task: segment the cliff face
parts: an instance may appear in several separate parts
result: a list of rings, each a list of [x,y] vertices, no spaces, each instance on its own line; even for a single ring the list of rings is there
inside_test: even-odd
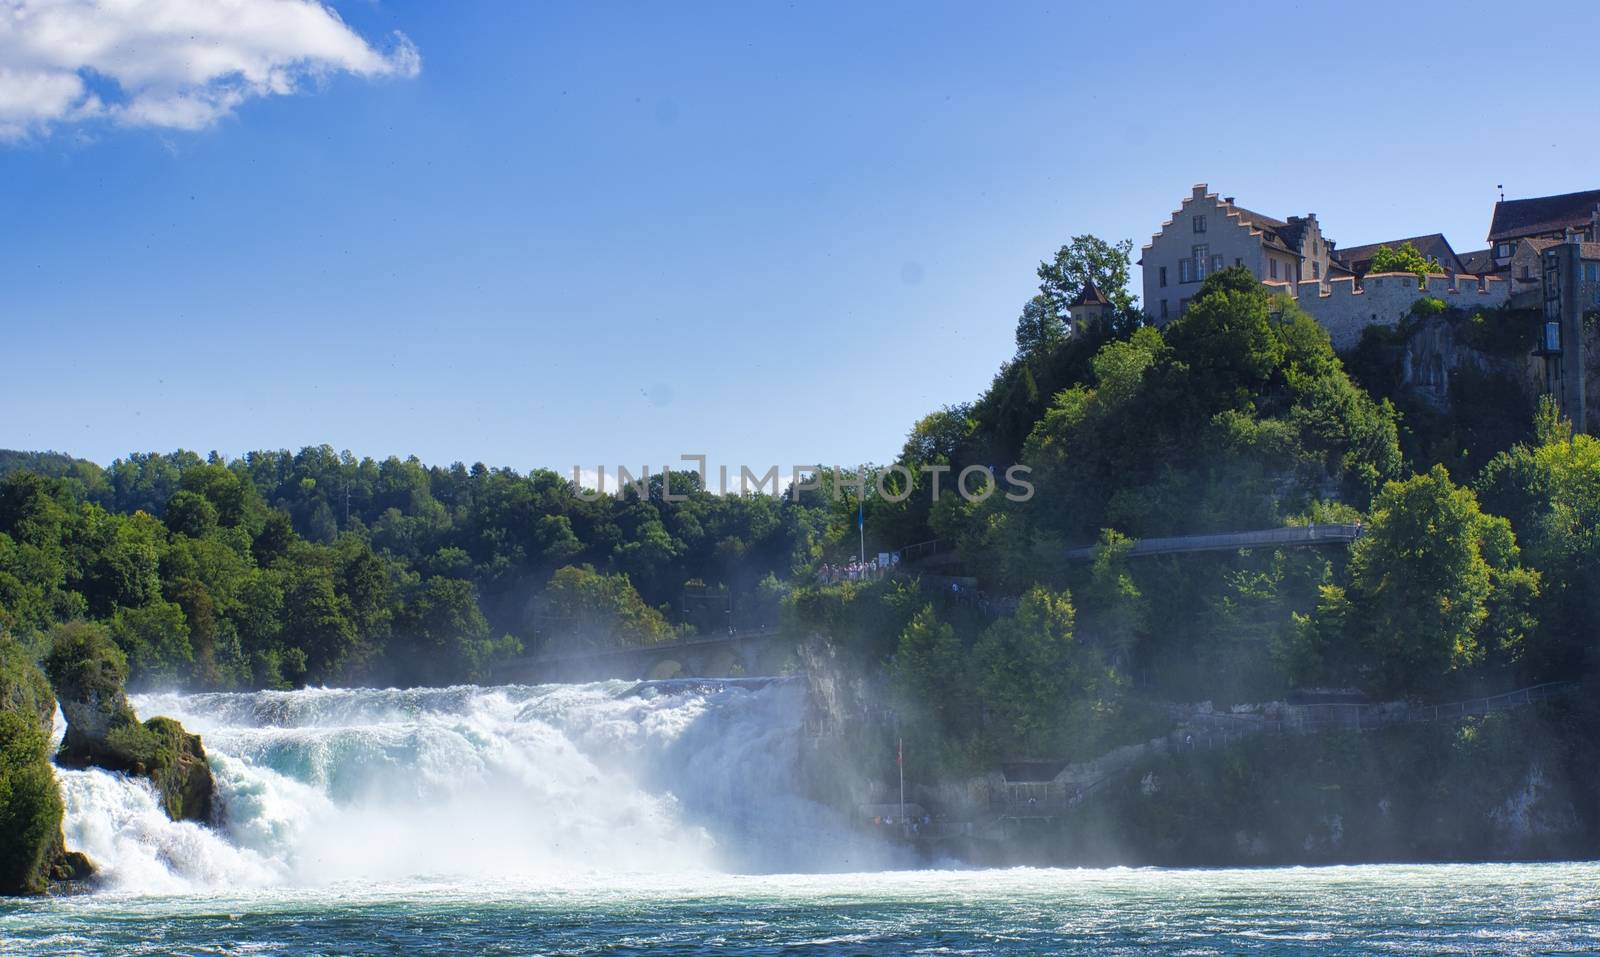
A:
[[[155,787],[167,815],[174,820],[209,821],[213,812],[214,782],[201,740],[170,718],[157,717],[140,724],[123,691],[128,669],[121,653],[95,626],[79,623],[59,628],[56,641],[46,664],[68,725],[58,760],[67,766],[92,766],[148,778]]]
[[[0,636],[0,894],[33,894],[45,892],[52,882],[79,880],[92,875],[93,867],[85,856],[65,849],[61,826],[63,809],[48,751],[56,703],[46,679],[18,643],[6,636]]]
[[[1315,864],[1378,861],[1490,860],[1593,856],[1600,849],[1600,753],[1587,729],[1600,714],[1582,701],[1559,701],[1507,714],[1376,731],[1254,739],[1216,750],[1161,755],[1145,762],[1063,824],[1049,840],[1056,862],[1194,865]]]

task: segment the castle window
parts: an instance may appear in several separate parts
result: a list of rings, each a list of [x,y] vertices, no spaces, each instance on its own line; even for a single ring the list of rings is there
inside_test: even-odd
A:
[[[1278,279],[1278,263],[1276,259],[1269,257],[1269,266],[1270,278],[1274,279]]]
[[[1159,269],[1159,286],[1164,289],[1168,284],[1168,270],[1166,266],[1161,266]]]
[[[1160,315],[1162,320],[1167,320],[1169,313],[1168,306],[1168,302],[1165,298],[1160,301]]]
[[[1207,230],[1206,217],[1202,215],[1193,216],[1193,233],[1205,233]]]
[[[1320,262],[1313,262],[1312,264],[1313,278],[1320,280],[1321,276],[1321,269]]]
[[[1513,242],[1503,242],[1496,245],[1494,255],[1497,258],[1508,258],[1515,254],[1516,244]]]

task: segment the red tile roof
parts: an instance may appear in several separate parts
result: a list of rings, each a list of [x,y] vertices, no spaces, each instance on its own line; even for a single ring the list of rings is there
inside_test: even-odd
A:
[[[1600,206],[1600,189],[1581,192],[1498,202],[1495,207],[1488,240],[1492,243],[1500,240],[1558,232],[1569,227],[1581,228],[1589,225]]]

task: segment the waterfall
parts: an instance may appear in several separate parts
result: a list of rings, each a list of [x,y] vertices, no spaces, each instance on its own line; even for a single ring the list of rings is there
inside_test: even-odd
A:
[[[61,770],[68,845],[84,851],[100,866],[106,887],[143,893],[212,888],[450,879],[556,882],[590,876],[719,871],[854,869],[882,865],[882,851],[855,839],[839,815],[804,798],[796,785],[804,691],[796,682],[760,686],[708,683],[665,688],[615,681],[590,684],[419,689],[308,689],[290,692],[138,695],[132,701],[141,716],[171,715],[202,736],[217,779],[220,819],[214,828],[166,820],[146,782],[97,770]]]

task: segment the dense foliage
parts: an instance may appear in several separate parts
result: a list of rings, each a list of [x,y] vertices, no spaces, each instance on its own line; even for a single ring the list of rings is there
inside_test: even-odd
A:
[[[660,485],[592,499],[556,473],[359,459],[321,447],[240,457],[134,454],[104,469],[54,454],[7,453],[0,463],[0,625],[41,657],[53,626],[97,629],[125,656],[131,681],[222,688],[328,682],[436,683],[501,676],[518,655],[661,641],[692,632],[782,623],[827,636],[854,675],[887,685],[898,717],[959,764],[1023,755],[1089,755],[1159,725],[1152,702],[1273,700],[1302,687],[1336,687],[1378,696],[1434,697],[1586,674],[1598,664],[1593,626],[1600,561],[1600,446],[1545,411],[1536,425],[1525,385],[1503,371],[1525,354],[1525,318],[1508,310],[1461,317],[1426,299],[1396,331],[1373,333],[1343,358],[1314,320],[1237,267],[1209,275],[1181,317],[1160,331],[1139,323],[1126,290],[1129,245],[1079,236],[1039,267],[1040,290],[1017,322],[1017,350],[982,395],[924,416],[893,460],[856,477],[818,468],[815,487],[782,495],[712,495],[680,472],[688,497],[668,502]],[[1141,538],[1331,522],[1364,522],[1367,533],[1353,548],[1239,551],[1136,559],[1130,549]],[[1483,362],[1457,371],[1450,394],[1423,397],[1401,373],[1407,337],[1437,322]],[[860,515],[871,553],[937,540],[902,576],[838,583],[814,575],[817,564],[856,554]],[[1117,304],[1113,321],[1074,331],[1065,307],[1090,279]],[[1007,496],[1000,476],[1020,462],[1036,495]],[[959,474],[987,470],[971,498],[953,493]],[[1068,560],[1068,549],[1088,547],[1092,560]]]
[[[1437,258],[1425,257],[1410,240],[1397,247],[1382,245],[1375,251],[1369,267],[1369,272],[1376,273],[1409,272],[1418,276],[1419,284],[1425,284],[1427,275],[1431,273],[1440,273],[1444,271]]]
[[[218,688],[345,682],[438,683],[488,677],[500,662],[545,645],[659,640],[675,633],[661,611],[678,605],[685,583],[712,581],[732,591],[734,604],[757,603],[762,578],[809,566],[816,556],[826,511],[818,502],[760,495],[718,496],[695,487],[685,502],[664,502],[657,477],[648,497],[583,499],[569,482],[549,472],[424,467],[415,460],[359,460],[323,447],[288,453],[255,453],[230,462],[186,453],[129,456],[104,470],[82,462],[68,469],[51,457],[12,457],[19,467],[0,479],[0,625],[41,653],[51,624],[79,619],[101,623],[127,657],[133,683]],[[674,495],[695,476],[674,475]],[[604,586],[585,596],[592,575]]]
[[[53,855],[58,852],[63,807],[49,760],[49,738],[56,702],[44,677],[18,642],[0,634],[0,894],[42,892],[49,878]]]

